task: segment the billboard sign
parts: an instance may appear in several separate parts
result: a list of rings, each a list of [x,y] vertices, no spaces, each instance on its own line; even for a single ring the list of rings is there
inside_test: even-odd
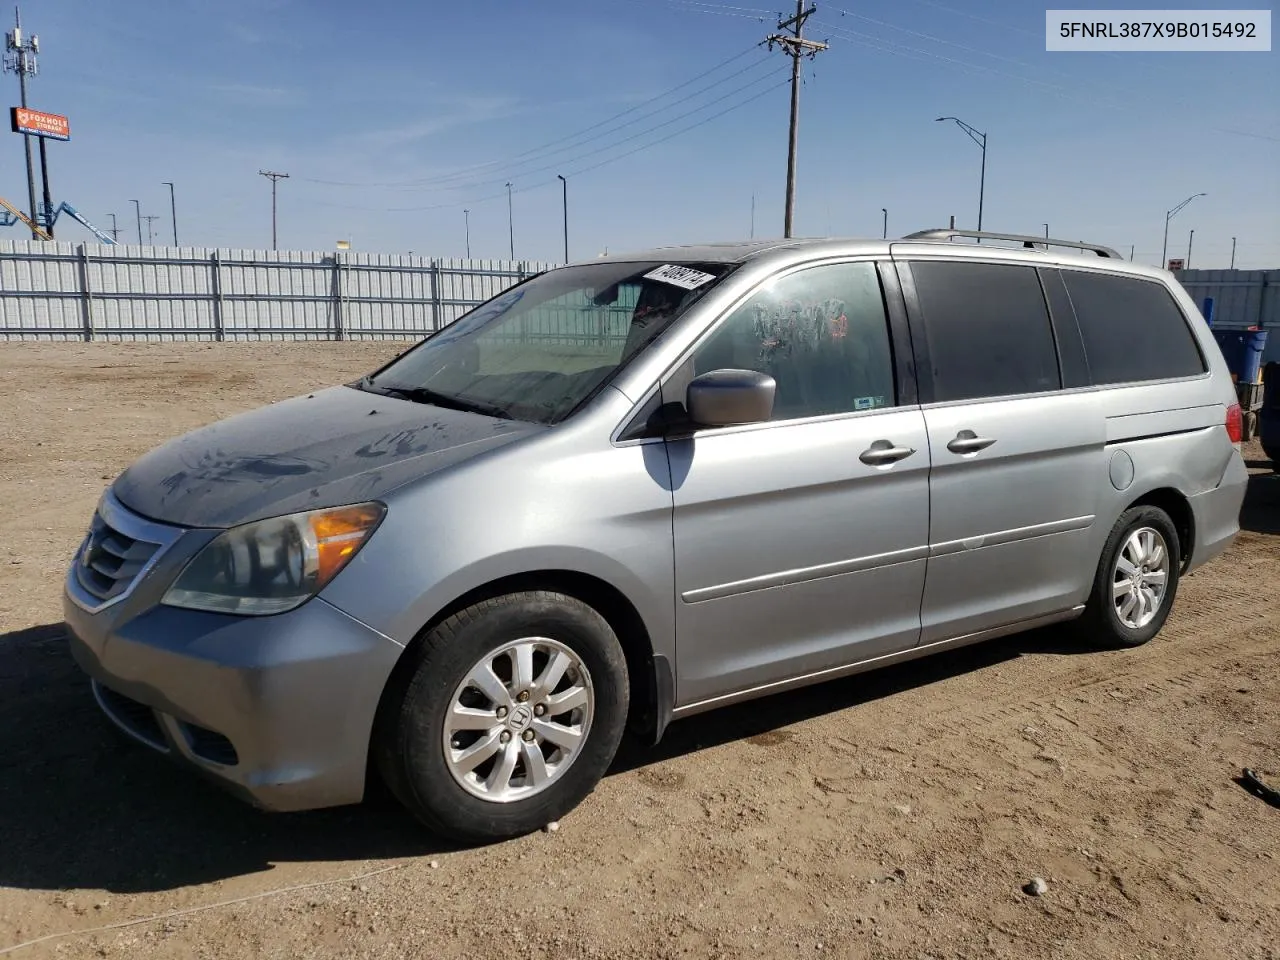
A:
[[[1170,258],[1167,263],[1167,269],[1171,271],[1178,271],[1183,269],[1186,261],[1182,258]]]
[[[13,132],[45,137],[66,141],[70,141],[69,121],[66,116],[48,113],[21,107],[12,107],[11,112],[11,128]]]

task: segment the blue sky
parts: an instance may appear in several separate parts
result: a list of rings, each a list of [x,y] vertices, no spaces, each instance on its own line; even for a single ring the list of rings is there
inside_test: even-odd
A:
[[[515,252],[522,259],[560,259],[562,241],[560,172],[568,176],[570,253],[575,258],[649,245],[748,236],[754,193],[756,237],[782,234],[788,107],[785,56],[751,47],[769,31],[779,0],[469,0],[465,3],[313,0],[26,0],[23,25],[41,38],[40,75],[31,81],[31,106],[71,116],[73,141],[49,144],[54,200],[67,199],[105,227],[114,211],[127,240],[134,241],[133,197],[155,220],[157,240],[169,238],[167,179],[177,183],[179,239],[185,244],[264,248],[270,245],[270,187],[259,168],[290,172],[279,188],[280,247],[323,250],[348,237],[356,249],[460,257],[464,251],[464,207],[469,208],[473,257],[507,257],[507,180],[513,183]],[[980,149],[942,115],[958,115],[989,135],[984,227],[1081,239],[1107,243],[1153,264],[1159,259],[1164,212],[1192,193],[1206,192],[1172,220],[1169,255],[1183,255],[1194,228],[1193,267],[1225,267],[1238,236],[1237,267],[1280,267],[1280,53],[1045,53],[1043,4],[1018,0],[848,0],[819,4],[807,32],[832,47],[804,66],[796,234],[881,235],[881,207],[889,208],[889,234],[976,220]],[[26,206],[21,139],[11,134],[0,169],[3,197]],[[88,239],[79,225],[63,220],[58,239]]]

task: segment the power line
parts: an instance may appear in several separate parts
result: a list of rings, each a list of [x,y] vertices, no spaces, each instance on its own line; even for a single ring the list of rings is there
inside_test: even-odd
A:
[[[547,170],[548,166],[521,171],[526,164],[541,161],[572,150],[619,132],[623,127],[609,127],[574,143],[569,143],[538,156],[533,156],[509,168],[501,167],[493,173],[503,172],[506,176],[480,182],[496,183],[497,180]],[[742,74],[757,70],[761,66],[770,62],[766,55],[742,69],[734,72],[672,103],[635,116],[629,119],[625,129],[631,129],[634,123],[657,116],[665,111],[684,104]],[[476,184],[473,170],[435,178],[430,185],[443,189],[451,187],[464,187]],[[723,96],[708,101],[691,112],[716,104],[764,79],[763,75],[754,80],[731,90]],[[680,119],[690,113],[679,114],[667,123]],[[613,144],[626,142],[625,138]]]
[[[1059,76],[1074,80],[1073,76],[1063,71],[1034,65],[1023,61],[997,54],[964,44],[911,29],[839,8],[832,7],[831,11],[839,14],[843,17],[849,17],[896,31],[928,41],[951,47],[1035,71],[1053,73]],[[820,19],[815,19],[816,22],[839,29],[845,27]]]
[[[775,71],[738,86],[720,96],[625,137],[585,152],[567,160],[563,160],[522,171],[518,176],[526,177],[545,172],[607,152],[627,143],[633,142],[664,128],[695,115],[717,104],[721,103],[757,86],[763,81],[777,75]],[[502,176],[494,179],[462,182],[439,188],[456,190],[479,189],[504,184],[512,177]],[[384,209],[415,210],[439,209],[459,205],[452,203],[419,207],[389,208]],[[363,209],[363,207],[352,207],[352,209]]]
[[[616,156],[607,158],[587,166],[569,170],[567,176],[578,176],[622,160],[671,140],[681,135],[703,126],[727,114],[750,104],[789,83],[788,79],[782,81],[732,105],[650,142],[643,144]],[[489,201],[507,197],[507,191],[500,192],[467,200],[434,204],[425,206],[376,208],[376,212],[400,213],[409,212],[413,213],[472,206]],[[339,209],[370,210],[367,206],[348,205],[326,201],[312,201],[320,205]],[[523,193],[553,185],[558,180],[548,180],[516,189],[514,193]]]
[[[559,161],[520,172],[517,176],[524,177],[554,169],[566,162],[570,163],[603,153],[622,145],[639,139],[648,134],[667,127],[748,90],[775,75],[777,71],[764,75],[737,87],[722,95],[684,112],[678,114],[631,135],[585,152],[567,161]],[[501,177],[489,180],[465,182],[453,185],[454,189],[479,188],[494,185],[512,178],[508,177]]]
[[[576,139],[582,135],[627,116],[649,105],[664,99],[758,50],[762,44],[755,43],[729,57],[712,67],[656,95],[576,132],[529,149],[502,160],[489,161],[468,166],[468,171],[504,166],[567,141]],[[301,181],[330,186],[371,187],[408,187],[424,185],[458,176],[458,172],[431,177],[402,181],[366,182],[324,180],[315,178],[296,177]]]

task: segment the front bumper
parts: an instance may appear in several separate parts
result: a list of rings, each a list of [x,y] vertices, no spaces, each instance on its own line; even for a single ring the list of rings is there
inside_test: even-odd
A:
[[[402,647],[317,597],[288,613],[267,617],[239,617],[158,606],[155,590],[144,587],[118,604],[92,611],[72,571],[67,578],[63,607],[74,658],[92,679],[96,698],[108,717],[135,739],[216,780],[247,801],[270,810],[300,810],[358,802],[363,798],[369,742],[378,702]]]

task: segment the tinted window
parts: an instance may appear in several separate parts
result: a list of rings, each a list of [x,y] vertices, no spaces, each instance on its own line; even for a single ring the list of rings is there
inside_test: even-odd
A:
[[[1076,312],[1092,380],[1096,385],[1192,376],[1205,372],[1205,365],[1193,335],[1171,294],[1160,283],[1119,276],[1063,270],[1062,275]]]
[[[870,261],[809,268],[766,284],[742,306],[735,310],[694,354],[691,368],[682,372],[689,377],[720,368],[748,369],[770,374],[777,382],[773,419],[779,420],[871,409],[895,404],[893,362],[885,308],[876,267]]]
[[[912,263],[911,270],[923,317],[932,372],[935,401],[954,401],[984,397],[1010,396],[1059,389],[1061,385],[1055,342],[1039,280],[1033,267],[997,264],[921,261]]]

